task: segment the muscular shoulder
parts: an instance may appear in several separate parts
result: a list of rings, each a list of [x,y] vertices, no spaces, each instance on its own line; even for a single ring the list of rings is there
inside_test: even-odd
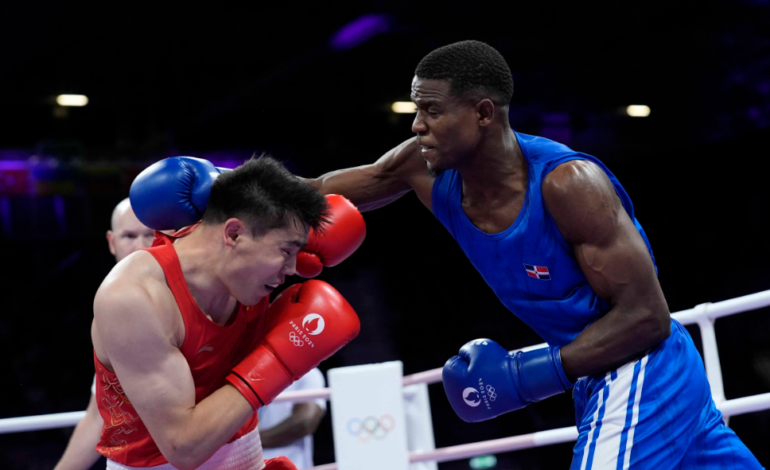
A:
[[[420,174],[426,174],[426,168],[424,159],[422,157],[416,136],[405,141],[381,157],[376,163],[377,176],[382,177],[397,175],[408,178],[413,175]]]
[[[178,333],[178,307],[166,283],[163,271],[153,256],[143,250],[129,256],[116,265],[106,278],[97,292],[94,303],[95,320],[102,342],[108,339],[113,342],[123,339],[131,342],[132,331],[157,329],[163,336],[174,338]]]
[[[572,160],[559,165],[547,175],[542,184],[542,194],[548,210],[565,238],[572,243],[599,242],[613,231],[617,220],[618,212],[623,209],[614,187],[604,171],[598,165],[586,160]]]

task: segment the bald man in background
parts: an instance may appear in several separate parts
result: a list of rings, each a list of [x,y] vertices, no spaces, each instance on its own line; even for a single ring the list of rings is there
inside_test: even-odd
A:
[[[86,470],[92,467],[101,456],[96,450],[96,446],[99,440],[103,424],[103,420],[98,411],[95,396],[95,381],[85,416],[76,427],[62,457],[56,466],[54,470]],[[135,215],[130,205],[130,201],[127,197],[114,208],[111,219],[111,230],[107,231],[106,236],[110,252],[118,262],[135,251],[151,246],[154,238],[154,231],[141,223]]]

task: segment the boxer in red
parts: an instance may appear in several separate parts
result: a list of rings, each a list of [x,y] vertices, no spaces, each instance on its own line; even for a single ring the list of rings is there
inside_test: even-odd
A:
[[[324,223],[332,219],[325,198],[270,158],[262,157],[218,177],[211,186],[209,201],[202,222],[171,237],[159,233],[152,248],[129,255],[110,272],[95,297],[92,333],[97,380],[96,399],[105,423],[97,450],[108,458],[108,469],[152,468],[157,469],[229,469],[294,468],[284,459],[263,462],[257,428],[257,408],[267,404],[295,380],[354,338],[360,329],[357,315],[343,297],[328,284],[313,280],[287,288],[270,307],[267,296],[295,271],[298,252],[308,243],[309,231],[323,233]],[[169,180],[156,191],[155,199],[164,198]]]

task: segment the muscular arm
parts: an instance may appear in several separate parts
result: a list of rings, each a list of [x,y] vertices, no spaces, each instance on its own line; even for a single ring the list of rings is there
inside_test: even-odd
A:
[[[572,247],[580,267],[594,291],[612,307],[606,314],[588,327],[573,342],[560,349],[564,371],[570,379],[609,371],[638,357],[667,338],[670,333],[670,314],[645,243],[624,208],[606,174],[596,165],[588,161],[576,160],[560,165],[544,179],[542,189],[546,205],[562,234]]]
[[[351,200],[362,212],[379,208],[396,200],[413,189],[426,207],[431,208],[430,198],[433,179],[426,171],[426,166],[414,137],[387,152],[373,164],[334,171],[307,181],[323,194],[340,194]]]
[[[272,448],[285,446],[307,435],[313,434],[318,427],[323,417],[324,413],[323,409],[315,403],[311,402],[305,403],[298,403],[293,406],[291,415],[275,426],[269,429],[264,430],[260,429],[260,435],[263,447],[268,448]]]
[[[100,456],[96,449],[100,437],[103,424],[103,420],[98,411],[96,403],[95,396],[91,394],[85,417],[78,423],[73,433],[62,457],[53,470],[87,470],[97,461]]]
[[[186,359],[174,344],[175,340],[161,320],[165,309],[174,308],[172,302],[164,302],[162,296],[143,286],[106,281],[97,294],[94,305],[96,333],[126,394],[164,456],[174,466],[181,469],[195,468],[207,459],[233,436],[253,412],[250,404],[236,389],[229,385],[222,387],[196,405],[194,381]]]

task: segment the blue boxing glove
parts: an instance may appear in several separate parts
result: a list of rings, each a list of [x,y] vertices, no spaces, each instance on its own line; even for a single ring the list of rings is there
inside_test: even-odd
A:
[[[207,160],[191,157],[171,157],[158,162],[143,170],[132,183],[129,194],[131,205],[138,219],[145,225],[156,230],[177,229],[194,224],[201,219],[206,208],[212,184],[221,171]]]
[[[468,422],[477,422],[487,420],[508,412],[523,408],[529,404],[563,392],[574,385],[566,376],[562,366],[558,347],[549,347],[526,352],[509,353],[497,343],[488,339],[479,339],[465,344],[457,355],[447,361],[443,369],[443,384],[450,403],[459,417]]]

